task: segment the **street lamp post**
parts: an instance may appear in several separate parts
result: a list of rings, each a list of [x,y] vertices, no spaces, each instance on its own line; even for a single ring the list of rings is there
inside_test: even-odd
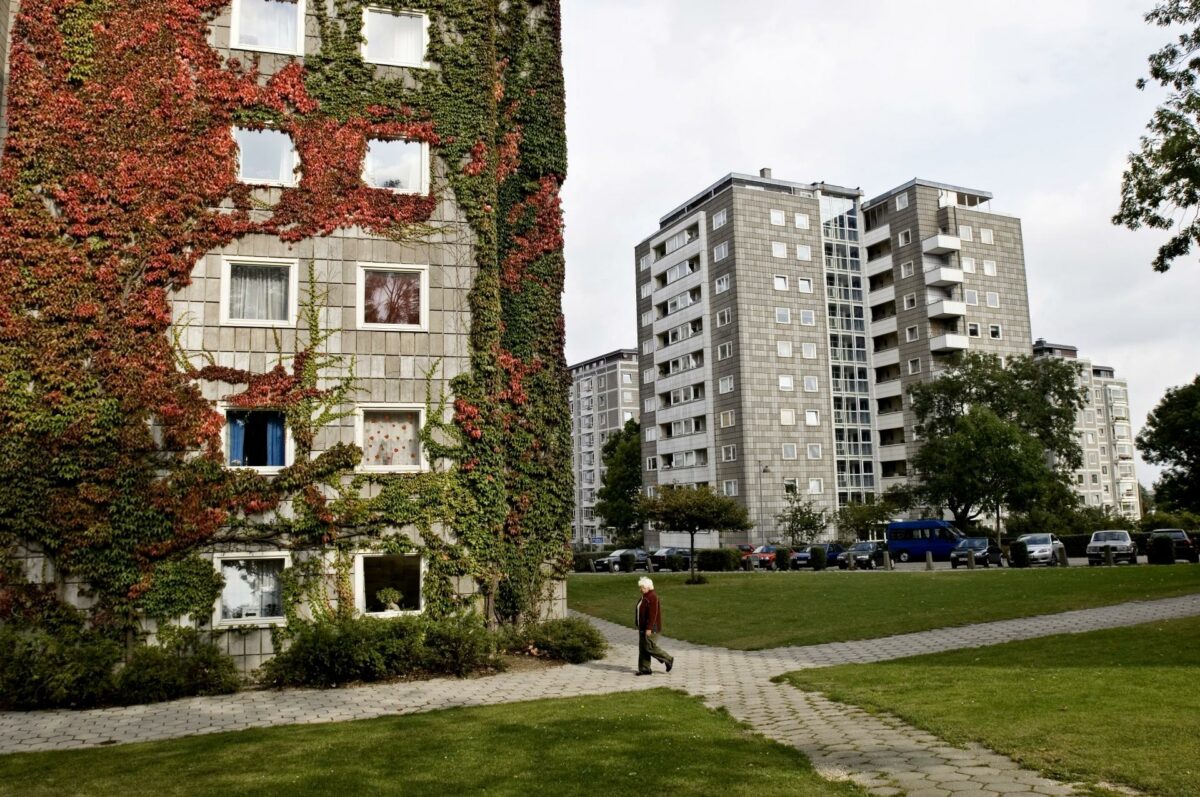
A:
[[[759,469],[758,484],[758,515],[760,534],[760,544],[767,544],[767,538],[764,521],[763,482],[765,474],[770,472],[769,466],[761,462],[758,462]]]

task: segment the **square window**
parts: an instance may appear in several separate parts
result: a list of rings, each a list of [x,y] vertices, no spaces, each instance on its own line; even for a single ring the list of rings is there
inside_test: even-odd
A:
[[[912,342],[920,339],[919,327],[915,325],[906,328],[905,332],[906,342]]]
[[[362,56],[365,62],[385,65],[426,68],[425,56],[428,40],[428,18],[423,14],[411,12],[395,12],[383,9],[367,7],[363,9],[363,29]]]
[[[736,461],[737,457],[736,445],[726,445],[721,447],[721,458],[722,462],[729,462]]]
[[[822,445],[818,443],[807,444],[807,458],[810,460],[819,460],[822,455]]]
[[[995,261],[989,260],[983,260],[983,271],[986,276],[997,276],[997,265]]]
[[[659,429],[655,426],[647,426],[644,431],[644,438],[646,442],[654,442],[658,439]]]
[[[806,326],[815,326],[815,311],[811,310],[801,310],[800,315],[800,324]]]
[[[356,598],[357,608],[361,613],[386,616],[409,612],[419,612],[422,608],[422,558],[416,554],[364,554],[357,557],[356,580]]]
[[[823,480],[819,478],[810,478],[808,482],[808,494],[819,494],[823,493]]]
[[[964,290],[964,300],[967,305],[976,306],[978,305],[978,292],[974,290]]]
[[[818,410],[805,410],[805,421],[807,426],[820,426],[820,414]]]
[[[627,385],[633,385],[633,374],[627,371],[621,372],[621,380],[622,384]]]
[[[723,480],[723,494],[728,497],[733,497],[738,495],[738,484],[737,480]]]
[[[645,282],[640,287],[640,297],[645,298],[650,297],[653,291],[653,284],[650,282]]]
[[[778,375],[778,386],[781,391],[794,391],[794,377],[790,375]]]
[[[366,405],[358,407],[356,414],[358,444],[362,450],[361,468],[366,471],[401,471],[416,472],[424,469],[420,440],[422,421],[422,407],[415,405],[370,406]]]
[[[222,289],[220,307],[220,321],[225,325],[273,327],[290,327],[295,325],[297,310],[297,287],[298,270],[295,261],[283,261],[260,258],[225,258],[222,262]]]
[[[255,129],[235,127],[233,133],[238,149],[238,180],[243,183],[264,185],[293,186],[297,184],[296,171],[299,164],[299,159],[291,137],[288,133],[272,129]]]
[[[303,3],[290,0],[234,0],[231,19],[231,44],[233,48],[294,55],[303,55],[305,8]]]
[[[815,376],[805,376],[803,379],[803,388],[805,392],[817,392],[819,388],[818,378]]]
[[[908,372],[910,375],[920,373],[921,369],[921,359],[910,359],[907,364]]]
[[[786,226],[786,215],[784,211],[779,209],[771,209],[769,213],[770,223],[773,226]]]
[[[718,384],[718,393],[725,394],[732,392],[734,388],[734,377],[732,376],[721,377]]]
[[[731,281],[730,275],[722,275],[715,280],[715,285],[714,292],[719,294],[728,291],[730,287]]]
[[[784,408],[780,408],[780,424],[783,426],[794,426],[796,423],[795,409]]]
[[[723,242],[714,247],[713,252],[713,261],[718,262],[725,259],[728,255],[729,251],[729,246],[728,242]]]
[[[801,356],[805,359],[815,359],[817,356],[817,347],[815,343],[802,343],[801,350]]]
[[[646,461],[646,471],[656,471],[658,462],[657,457],[649,457]]]
[[[717,360],[723,360],[732,356],[733,350],[733,342],[726,342],[720,344],[717,348]]]
[[[961,269],[964,273],[976,273],[976,262],[974,258],[968,257],[961,257],[960,261]]]
[[[721,327],[731,323],[732,317],[732,311],[729,307],[720,311],[716,314],[715,321],[717,327]]]
[[[773,286],[775,291],[785,291],[789,290],[789,280],[787,276],[783,275],[774,275],[773,280]]]
[[[771,244],[771,253],[774,258],[787,258],[787,243],[774,241]]]
[[[721,428],[729,428],[735,426],[736,420],[735,410],[728,410],[726,411],[722,411],[719,415],[719,424]]]
[[[811,246],[804,244],[796,244],[796,256],[799,261],[811,261],[812,257]]]
[[[993,308],[1000,308],[1000,303],[999,294],[996,292],[986,292],[986,302],[988,307]]]
[[[795,478],[784,478],[783,481],[784,490],[785,494],[795,494],[798,488],[797,479]]]
[[[1001,325],[997,324],[989,325],[989,335],[991,339],[1002,339],[1002,329]]]
[[[791,319],[790,308],[782,307],[777,307],[775,310],[775,322],[779,324],[791,324]]]
[[[218,624],[243,624],[270,621],[283,621],[283,615],[281,575],[287,564],[287,556],[230,555],[218,558],[215,563],[224,580],[216,618]]]
[[[639,261],[639,271],[645,271],[649,269],[651,264],[651,259],[649,253],[641,257]]]
[[[648,326],[652,324],[654,320],[655,311],[647,311],[641,314],[641,326]]]
[[[657,401],[656,397],[651,397],[644,400],[643,405],[643,411],[647,413],[654,412],[657,407]]]
[[[785,358],[789,358],[793,356],[793,345],[791,341],[781,340],[777,342],[777,356]]]
[[[902,210],[908,207],[909,201],[907,193],[903,193],[895,196],[895,208],[897,211]]]
[[[915,293],[911,293],[903,296],[903,303],[904,309],[912,309],[916,307],[917,302]]]
[[[915,269],[914,263],[911,261],[901,264],[901,277],[904,278],[913,276]]]
[[[712,221],[712,229],[715,230],[724,226],[727,222],[727,209],[721,209],[713,214]]]
[[[810,219],[808,214],[800,213],[794,213],[794,224],[797,229],[804,230],[810,229]]]
[[[358,268],[358,329],[371,329],[423,331],[428,329],[428,308],[425,298],[428,294],[428,266],[407,266],[369,263],[359,263]]]
[[[396,193],[429,194],[428,147],[425,143],[403,140],[369,139],[367,145],[363,168],[363,179],[366,185],[373,188],[390,190]]]
[[[980,337],[980,324],[973,322],[967,323],[967,328],[969,337]]]
[[[911,244],[912,236],[911,230],[904,230],[899,233],[897,241],[899,246],[905,246]]]
[[[994,233],[992,229],[985,228],[981,228],[980,233],[980,242],[986,245],[990,245],[994,244]]]
[[[797,445],[793,443],[784,443],[781,447],[781,455],[783,460],[793,460],[797,459]]]
[[[799,292],[804,293],[813,293],[813,284],[811,278],[798,278],[797,283]]]
[[[961,225],[958,229],[958,237],[963,241],[972,241],[973,237],[972,228],[967,225]]]
[[[232,467],[267,468],[281,468],[287,465],[290,453],[284,413],[276,410],[240,410],[230,409],[225,412],[226,424],[226,464]]]

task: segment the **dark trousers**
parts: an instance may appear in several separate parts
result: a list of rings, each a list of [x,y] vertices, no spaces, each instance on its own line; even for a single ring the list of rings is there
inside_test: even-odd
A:
[[[656,642],[656,635],[649,631],[640,631],[639,636],[639,648],[638,671],[644,673],[651,673],[651,658],[656,659],[664,665],[673,662],[673,657],[662,649]]]

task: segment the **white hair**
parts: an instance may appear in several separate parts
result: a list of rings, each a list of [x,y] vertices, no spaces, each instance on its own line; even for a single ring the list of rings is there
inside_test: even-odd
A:
[[[654,586],[653,581],[649,578],[644,576],[638,579],[638,586],[651,590],[653,590]]]

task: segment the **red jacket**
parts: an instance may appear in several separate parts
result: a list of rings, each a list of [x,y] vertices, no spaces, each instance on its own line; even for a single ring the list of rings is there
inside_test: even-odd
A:
[[[659,600],[655,590],[648,590],[637,604],[636,616],[639,631],[649,631],[656,633],[661,633],[661,610]]]

